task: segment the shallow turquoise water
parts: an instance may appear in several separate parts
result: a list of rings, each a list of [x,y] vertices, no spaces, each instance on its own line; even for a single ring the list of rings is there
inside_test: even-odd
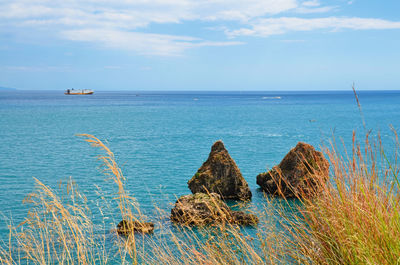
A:
[[[343,138],[345,143],[351,143],[352,130],[357,130],[360,135],[364,134],[360,113],[352,91],[344,92],[151,92],[98,92],[90,96],[66,96],[57,91],[11,91],[0,93],[0,181],[1,185],[0,210],[6,217],[11,217],[17,222],[23,220],[27,206],[21,204],[22,198],[33,189],[33,176],[55,188],[59,180],[64,180],[71,176],[90,199],[94,199],[94,183],[106,190],[112,188],[98,169],[99,163],[94,157],[99,153],[74,135],[80,133],[92,134],[103,140],[107,140],[128,180],[127,190],[137,198],[143,210],[152,218],[155,205],[168,213],[177,196],[191,193],[186,183],[206,159],[214,141],[222,139],[248,182],[253,193],[252,204],[258,207],[263,204],[264,198],[256,183],[256,175],[277,164],[290,149],[299,141],[307,142],[317,147],[330,139],[334,132],[335,138]],[[360,92],[359,96],[368,129],[372,128],[374,133],[381,132],[382,138],[389,146],[393,139],[389,124],[399,129],[400,113],[400,92]],[[2,228],[0,234],[4,238],[6,230]]]

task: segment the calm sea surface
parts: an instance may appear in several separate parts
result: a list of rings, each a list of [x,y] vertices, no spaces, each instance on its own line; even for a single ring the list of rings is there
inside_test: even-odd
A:
[[[191,193],[186,183],[206,159],[214,141],[221,139],[241,170],[253,193],[252,205],[259,206],[265,201],[256,183],[256,175],[277,164],[290,149],[299,141],[307,142],[319,148],[334,135],[337,139],[342,138],[345,143],[350,144],[353,129],[361,136],[365,134],[360,113],[352,91],[340,92],[99,92],[89,96],[65,96],[62,91],[8,91],[0,93],[0,212],[6,217],[12,217],[16,222],[21,221],[26,214],[27,206],[21,203],[24,197],[33,190],[34,177],[55,188],[60,180],[67,180],[71,175],[90,200],[96,197],[94,183],[105,190],[113,190],[112,183],[106,181],[100,170],[96,156],[100,153],[75,135],[81,133],[88,133],[108,142],[109,146],[115,153],[118,162],[128,180],[127,190],[136,197],[142,208],[150,218],[154,215],[154,206],[159,207],[168,213],[177,196]],[[389,147],[393,138],[389,125],[399,129],[400,113],[400,92],[373,91],[358,93],[367,128],[380,133]],[[1,222],[0,239],[6,239],[5,223]]]

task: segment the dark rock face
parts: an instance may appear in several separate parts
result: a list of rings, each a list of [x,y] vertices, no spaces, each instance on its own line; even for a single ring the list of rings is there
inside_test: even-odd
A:
[[[226,223],[224,222],[240,225],[254,225],[258,223],[258,219],[255,215],[237,211],[232,211],[221,199],[221,195],[214,193],[207,194],[203,193],[197,193],[192,195],[186,195],[181,197],[176,201],[175,206],[171,211],[171,220],[176,223],[187,225],[204,225],[216,223]]]
[[[150,222],[144,222],[134,221],[122,220],[117,226],[117,234],[127,236],[133,232],[144,233],[153,233],[154,229],[154,224]]]
[[[259,221],[258,217],[257,216],[253,214],[249,214],[241,211],[231,211],[231,223],[244,226],[252,226],[256,225]]]
[[[292,197],[311,196],[318,192],[321,182],[326,182],[329,177],[329,163],[325,158],[322,153],[315,150],[313,146],[305,143],[299,142],[283,159],[280,164],[274,167],[268,172],[259,174],[257,177],[257,183],[265,192],[276,195],[283,196],[288,198]]]
[[[193,194],[200,192],[205,193],[216,193],[221,195],[223,199],[246,200],[250,200],[252,196],[251,192],[246,181],[243,177],[238,167],[225,148],[223,142],[219,140],[213,144],[208,158],[198,170],[197,172],[188,183],[189,188]]]

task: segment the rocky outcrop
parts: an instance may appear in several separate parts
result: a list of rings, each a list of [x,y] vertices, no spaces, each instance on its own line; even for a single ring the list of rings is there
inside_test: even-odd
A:
[[[221,195],[223,199],[246,200],[250,200],[252,196],[251,192],[246,181],[243,177],[235,162],[231,157],[225,147],[222,141],[219,140],[213,144],[208,158],[198,170],[196,174],[189,180],[188,185],[193,194],[200,192],[205,193],[216,193]]]
[[[321,184],[327,181],[329,177],[329,162],[324,157],[322,153],[315,150],[313,146],[305,143],[299,142],[283,159],[280,164],[274,167],[268,172],[259,174],[257,177],[257,183],[265,192],[276,195],[287,197],[294,197],[311,196],[320,190]]]
[[[127,236],[134,232],[143,233],[153,233],[154,229],[154,224],[150,222],[144,222],[134,221],[122,220],[117,226],[117,234]]]
[[[204,225],[218,223],[228,223],[240,225],[254,225],[258,223],[258,219],[255,215],[237,211],[232,211],[221,199],[221,195],[214,193],[207,194],[203,193],[198,193],[191,195],[186,195],[181,197],[176,201],[175,206],[171,211],[171,220],[176,223],[187,225]]]

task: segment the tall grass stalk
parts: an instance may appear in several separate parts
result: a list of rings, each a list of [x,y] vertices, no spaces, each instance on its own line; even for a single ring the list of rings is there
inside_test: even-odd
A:
[[[94,147],[98,148],[106,153],[103,155],[99,155],[98,158],[102,163],[105,175],[109,176],[118,188],[118,190],[116,198],[122,219],[129,222],[136,221],[143,221],[144,217],[141,212],[139,205],[134,197],[130,196],[125,190],[125,182],[126,180],[122,172],[115,159],[114,153],[100,140],[94,136],[89,134],[79,134],[78,136],[84,138],[86,142],[90,143]],[[137,249],[134,230],[133,229],[125,242],[124,247],[121,251],[125,252],[129,254],[134,264],[136,264],[138,258],[137,253]]]
[[[383,149],[380,138],[371,143],[368,133],[362,147],[356,141],[354,132],[351,156],[343,155],[337,151],[336,143],[332,142],[330,148],[326,148],[325,152],[330,161],[332,174],[331,181],[324,185],[322,193],[312,199],[304,200],[299,208],[299,215],[295,218],[288,219],[289,223],[287,227],[293,237],[291,254],[294,259],[299,261],[303,264],[398,264],[400,260],[400,215],[398,173],[397,161],[390,163]]]
[[[5,264],[198,264],[381,264],[397,264],[400,256],[400,217],[397,152],[393,164],[384,152],[379,139],[371,144],[369,134],[362,146],[357,143],[354,133],[351,153],[339,152],[335,142],[324,150],[331,163],[331,178],[329,182],[320,181],[316,196],[299,198],[295,201],[266,197],[264,208],[256,212],[261,221],[257,228],[252,228],[254,233],[228,222],[200,227],[174,225],[166,220],[169,213],[159,209],[157,215],[159,219],[155,235],[141,235],[132,233],[126,237],[121,238],[116,235],[115,224],[109,224],[107,209],[93,208],[71,178],[58,192],[35,179],[35,191],[23,201],[30,204],[29,212],[24,222],[18,225],[9,224],[9,236],[0,247],[0,263]],[[93,146],[100,149],[104,154],[97,157],[103,165],[104,172],[115,184],[117,192],[111,195],[119,210],[119,216],[111,216],[112,219],[134,221],[146,221],[136,200],[125,189],[125,179],[111,150],[99,139],[89,134],[83,134],[82,137]],[[96,210],[101,215],[93,215]],[[108,241],[114,242],[111,247]]]

